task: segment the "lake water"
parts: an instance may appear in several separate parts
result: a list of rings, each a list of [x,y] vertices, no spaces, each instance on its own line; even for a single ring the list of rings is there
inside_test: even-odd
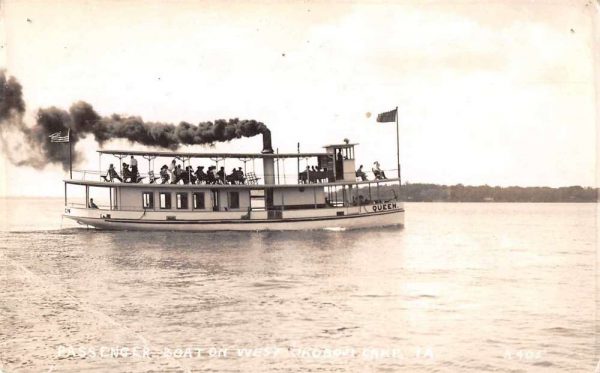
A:
[[[345,232],[257,233],[172,233],[104,232],[77,228],[61,221],[62,199],[1,199],[0,206],[0,372],[52,372],[111,371],[146,372],[246,371],[425,372],[593,372],[598,361],[596,278],[596,204],[406,204],[406,227]]]

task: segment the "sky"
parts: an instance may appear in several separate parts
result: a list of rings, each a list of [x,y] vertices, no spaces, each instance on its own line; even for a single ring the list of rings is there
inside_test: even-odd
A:
[[[26,120],[32,125],[38,108],[54,106],[67,109],[77,100],[89,101],[101,115],[119,114],[138,115],[149,121],[194,123],[222,118],[256,119],[265,123],[273,132],[273,145],[283,152],[295,152],[299,141],[302,151],[321,151],[323,145],[349,139],[360,144],[356,150],[357,163],[369,167],[377,159],[387,170],[396,168],[396,124],[375,122],[376,114],[398,107],[400,155],[403,181],[446,184],[543,186],[596,185],[598,102],[598,4],[592,1],[296,1],[215,2],[211,1],[5,1],[0,4],[0,66],[21,82],[27,109]],[[56,165],[41,170],[13,166],[0,152],[0,196],[62,195],[65,172]],[[198,146],[181,148],[188,151],[260,152],[260,136],[217,145],[214,149]],[[77,145],[87,158],[77,169],[98,169],[97,145],[90,137]],[[142,148],[119,140],[105,144],[105,149]],[[286,172],[295,172],[295,165],[288,165]]]

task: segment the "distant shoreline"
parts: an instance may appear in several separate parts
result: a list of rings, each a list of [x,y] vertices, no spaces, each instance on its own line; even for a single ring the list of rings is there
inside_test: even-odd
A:
[[[501,202],[518,203],[594,203],[598,202],[598,188],[574,186],[554,188],[548,187],[521,187],[517,186],[505,187],[483,185],[479,186],[465,186],[461,184],[451,185],[426,184],[418,183],[412,184],[408,183],[401,188],[401,198],[410,202],[474,202],[497,203]]]
[[[420,183],[407,183],[402,185],[399,199],[409,202],[449,202],[472,203],[598,203],[599,188],[575,186],[553,188],[549,187],[524,187],[516,186],[504,187],[483,185],[477,186],[466,186],[461,184],[447,185]],[[63,196],[0,196],[0,199],[63,199]],[[390,196],[394,194],[397,187],[381,186],[381,193]],[[367,188],[360,188],[362,194],[367,198]]]

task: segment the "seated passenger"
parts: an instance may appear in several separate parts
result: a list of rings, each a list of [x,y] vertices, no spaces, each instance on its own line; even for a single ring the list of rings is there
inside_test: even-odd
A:
[[[171,184],[178,184],[181,179],[183,171],[181,168],[181,165],[177,165],[175,169],[174,170],[174,176],[175,176],[174,180],[171,181]]]
[[[184,184],[188,184],[196,182],[195,181],[195,177],[192,172],[191,166],[186,166],[185,170],[181,170],[180,176],[180,180],[182,180]]]
[[[385,179],[387,179],[383,170],[381,169],[378,161],[375,161],[373,166],[372,171],[374,175],[376,180]]]
[[[168,171],[170,176],[171,183],[175,183],[176,176],[175,178],[175,176],[176,162],[174,158],[168,167]]]
[[[127,163],[123,163],[122,173],[123,175],[123,179],[125,183],[129,182],[133,182],[133,176],[129,168],[129,166]]]
[[[356,172],[356,177],[360,177],[362,181],[366,181],[368,180],[366,174],[363,170],[363,165],[360,165],[359,169]]]
[[[217,180],[216,181],[215,168],[217,167],[213,166],[209,166],[207,176],[207,183],[210,184],[215,184]]]
[[[216,173],[218,178],[218,180],[221,184],[225,184],[226,183],[225,178],[225,172],[224,167],[220,167],[219,171]]]
[[[195,184],[197,180],[197,177],[196,177],[194,172],[192,166],[187,166],[186,168],[189,176],[189,180],[190,184]]]
[[[89,203],[89,208],[94,209],[98,209],[98,206],[94,203],[93,198],[90,198]]]
[[[120,181],[121,182],[123,182],[123,180],[118,174],[114,168],[113,164],[110,164],[107,174],[109,181],[111,181],[114,179],[116,179]]]
[[[242,171],[242,167],[238,167],[237,174],[238,180],[240,183],[241,184],[245,184],[246,179],[244,175],[244,172]]]
[[[226,182],[230,184],[237,184],[238,180],[238,177],[237,172],[235,168],[233,168],[231,174],[227,175],[226,176]]]
[[[163,165],[160,170],[161,184],[164,184],[168,182],[170,178],[167,165]]]
[[[207,183],[208,182],[208,178],[206,173],[204,171],[204,166],[198,166],[195,175],[196,173],[197,183],[199,184],[203,182]]]

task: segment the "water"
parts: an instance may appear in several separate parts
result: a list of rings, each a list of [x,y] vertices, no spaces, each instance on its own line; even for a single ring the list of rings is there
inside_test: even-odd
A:
[[[166,233],[104,232],[74,228],[60,222],[61,199],[5,199],[0,201],[2,225],[0,238],[0,369],[4,372],[161,371],[217,371],[240,372],[252,371],[421,372],[592,372],[597,364],[595,277],[596,211],[595,204],[407,204],[406,228],[378,229],[347,232],[257,233]],[[138,348],[136,355],[115,352],[118,347]],[[255,357],[244,355],[254,348]]]

